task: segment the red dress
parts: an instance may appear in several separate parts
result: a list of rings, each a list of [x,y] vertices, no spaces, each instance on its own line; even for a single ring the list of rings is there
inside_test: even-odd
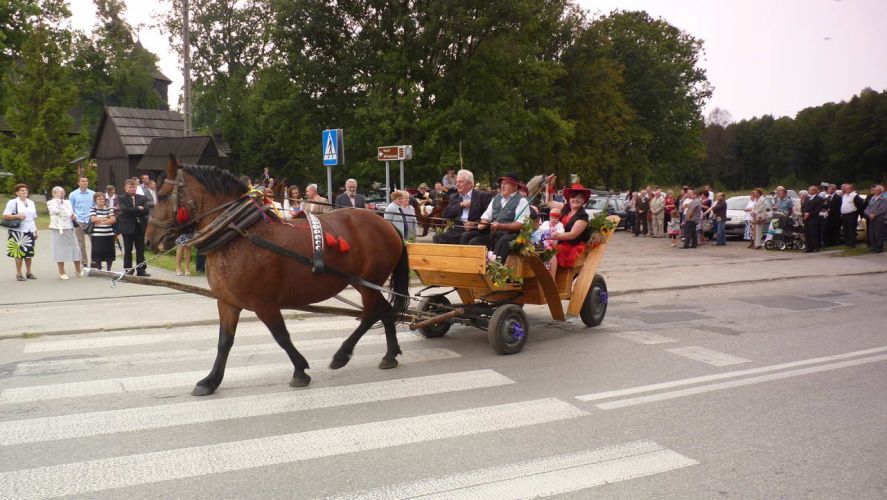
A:
[[[572,267],[578,257],[584,252],[590,233],[590,225],[579,236],[572,240],[566,240],[558,242],[557,261],[559,267]],[[576,213],[571,212],[564,216],[561,221],[564,225],[565,232],[569,232],[577,220],[583,220],[588,224],[588,215],[583,209]]]

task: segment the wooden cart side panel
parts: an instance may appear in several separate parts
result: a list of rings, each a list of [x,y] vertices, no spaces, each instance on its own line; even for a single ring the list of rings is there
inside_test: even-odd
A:
[[[447,257],[461,257],[485,260],[487,251],[485,246],[475,245],[462,245],[419,243],[406,243],[409,255],[424,256]]]
[[[553,279],[541,260],[534,254],[523,259],[526,266],[533,270],[538,287],[541,287],[545,301],[548,305],[553,319],[560,321],[565,321],[565,317],[561,300]],[[525,287],[530,284],[528,282]]]
[[[484,275],[475,273],[456,273],[447,271],[431,270],[424,270],[420,269],[415,271],[424,285],[430,285],[461,288],[482,288],[487,286]]]
[[[603,259],[608,243],[614,233],[610,233],[604,242],[588,251],[585,260],[584,264],[576,281],[573,287],[569,305],[568,303],[567,314],[575,316],[580,314],[581,308],[590,288],[599,265]],[[619,216],[609,216],[608,219],[615,220],[618,226]]]

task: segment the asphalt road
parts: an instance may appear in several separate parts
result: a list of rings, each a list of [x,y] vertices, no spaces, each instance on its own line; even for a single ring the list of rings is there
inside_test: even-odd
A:
[[[385,347],[379,330],[370,331],[349,366],[335,372],[324,368],[354,320],[313,316],[288,321],[297,346],[311,362],[313,381],[308,389],[290,389],[288,360],[259,323],[242,323],[224,384],[214,396],[196,399],[187,392],[211,367],[216,340],[211,321],[212,302],[167,292],[141,296],[141,286],[114,290],[87,279],[40,283],[47,291],[72,286],[64,293],[19,289],[25,299],[8,301],[0,309],[9,338],[0,342],[0,499],[73,495],[85,498],[313,498],[333,496],[368,498],[821,498],[887,498],[887,399],[887,334],[884,329],[887,260],[880,255],[846,258],[746,251],[738,247],[678,252],[664,242],[618,235],[602,266],[613,293],[605,323],[594,329],[551,321],[540,307],[527,307],[532,327],[525,351],[513,356],[496,356],[479,330],[455,326],[445,338],[426,340],[406,331],[400,334],[404,354],[397,370],[376,369]],[[168,327],[164,310],[191,309],[192,326]],[[110,313],[81,322],[84,305]],[[763,269],[784,277],[754,280]],[[50,316],[44,322],[23,316]],[[61,335],[41,335],[41,328]]]

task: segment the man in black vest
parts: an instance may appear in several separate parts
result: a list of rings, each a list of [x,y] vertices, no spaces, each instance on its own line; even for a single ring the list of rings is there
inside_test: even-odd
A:
[[[118,199],[120,214],[118,218],[120,232],[123,236],[124,244],[124,268],[129,270],[129,274],[132,274],[132,251],[135,246],[137,264],[143,264],[145,260],[144,255],[144,239],[148,218],[147,200],[145,196],[137,194],[137,180],[130,179],[125,182],[125,188],[126,194]],[[138,276],[151,276],[146,271],[146,266],[140,265],[137,270]]]
[[[479,220],[493,197],[492,193],[478,190],[474,188],[474,177],[471,171],[462,169],[458,172],[456,178],[456,186],[457,192],[450,196],[448,204],[443,213],[443,217],[453,221],[453,226],[444,232],[433,236],[434,243],[455,244],[460,242],[460,237],[473,231],[475,236],[481,235],[475,231]]]
[[[517,236],[524,222],[530,215],[529,201],[519,193],[520,182],[515,174],[509,173],[499,178],[500,188],[500,193],[494,197],[481,217],[478,229],[482,234],[468,240],[468,244],[486,245],[493,250],[500,261],[504,263],[510,249],[510,244]],[[483,233],[488,228],[489,232]]]

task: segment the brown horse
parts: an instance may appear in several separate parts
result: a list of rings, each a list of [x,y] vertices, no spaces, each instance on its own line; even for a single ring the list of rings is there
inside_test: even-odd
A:
[[[379,366],[384,369],[397,367],[396,356],[401,353],[396,335],[395,322],[406,308],[409,280],[406,251],[399,235],[391,224],[369,211],[337,210],[319,216],[325,235],[347,243],[324,247],[323,262],[327,272],[313,273],[311,265],[257,245],[264,242],[311,259],[314,255],[308,221],[304,216],[284,223],[264,216],[234,238],[207,253],[207,276],[209,285],[217,300],[220,321],[217,357],[210,373],[196,384],[192,395],[211,395],[221,383],[241,311],[250,309],[268,327],[275,340],[289,356],[294,366],[290,386],[299,387],[309,385],[308,364],[292,343],[280,310],[313,304],[335,296],[350,284],[361,294],[363,309],[359,326],[343,343],[332,359],[331,368],[340,368],[347,364],[359,339],[377,320],[384,324],[387,350]],[[155,251],[165,251],[179,233],[196,231],[198,239],[216,217],[225,220],[224,208],[240,205],[245,200],[253,204],[244,210],[262,211],[256,201],[246,196],[247,187],[228,171],[210,166],[182,166],[172,159],[157,192],[157,201],[146,236],[146,244]],[[382,285],[391,276],[392,303],[387,302],[381,291],[368,284]]]
[[[415,197],[410,197],[410,203],[416,214],[417,225],[422,228],[422,233],[420,237],[426,236],[431,228],[443,227],[446,226],[446,222],[442,217],[444,209],[448,206],[449,200],[448,196],[440,195],[434,203],[431,212],[426,216],[422,210],[418,201]]]

